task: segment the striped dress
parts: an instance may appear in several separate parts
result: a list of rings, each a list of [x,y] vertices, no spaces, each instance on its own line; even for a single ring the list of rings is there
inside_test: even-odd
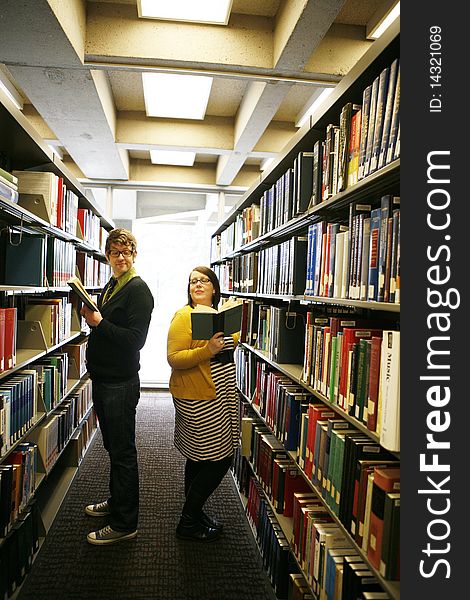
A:
[[[207,460],[220,460],[232,455],[239,442],[239,414],[234,363],[222,364],[212,358],[211,363],[211,374],[216,390],[216,398],[212,400],[193,400],[173,398],[175,409],[175,421],[174,442],[177,449],[186,457],[194,461]],[[234,349],[233,338],[228,335],[225,339],[225,349]]]

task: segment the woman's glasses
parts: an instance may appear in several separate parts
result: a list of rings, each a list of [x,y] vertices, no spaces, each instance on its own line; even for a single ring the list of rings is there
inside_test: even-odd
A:
[[[122,251],[116,250],[111,250],[109,251],[109,255],[114,258],[118,258],[121,255],[126,258],[131,257],[129,256],[133,255],[133,251],[127,249]]]
[[[206,277],[201,277],[199,278],[194,278],[190,279],[190,283],[191,285],[195,285],[199,282],[204,285],[208,285],[206,284],[210,283],[210,279]]]

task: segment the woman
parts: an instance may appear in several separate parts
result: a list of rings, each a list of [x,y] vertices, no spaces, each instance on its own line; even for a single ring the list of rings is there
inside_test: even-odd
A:
[[[216,275],[209,267],[201,266],[192,269],[188,284],[188,304],[175,313],[169,329],[167,355],[172,371],[170,379],[170,386],[175,408],[175,446],[186,458],[184,486],[186,498],[176,533],[179,538],[212,541],[220,536],[223,526],[203,512],[203,505],[220,483],[230,467],[235,449],[239,442],[239,420],[233,351],[238,340],[238,334],[225,337],[221,331],[208,340],[192,340],[191,314],[195,306],[199,304],[217,308],[220,300],[220,286]]]

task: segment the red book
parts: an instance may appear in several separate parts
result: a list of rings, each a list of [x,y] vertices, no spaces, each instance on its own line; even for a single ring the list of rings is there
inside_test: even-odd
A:
[[[391,467],[389,468],[378,468],[374,469],[374,479],[370,519],[369,536],[367,556],[370,563],[374,568],[379,569],[381,556],[384,521],[385,495],[389,492],[396,492],[400,491],[400,468]]]
[[[5,349],[4,351],[5,345],[5,312],[3,308],[0,308],[0,373],[5,370]]]
[[[271,500],[277,513],[282,514],[284,509],[284,489],[286,472],[290,469],[296,469],[295,462],[291,459],[279,459],[275,458],[273,462],[273,468],[271,492]]]
[[[368,475],[377,468],[382,468],[399,467],[399,461],[395,461],[363,460],[356,461],[353,501],[352,507],[350,528],[349,529],[359,546],[362,546],[362,527],[364,520],[364,515]]]
[[[80,225],[82,234],[84,239],[87,239],[89,232],[89,228],[88,224],[89,218],[89,210],[85,208],[78,208],[77,211],[77,219]]]
[[[295,492],[293,497],[292,534],[292,546],[295,554],[298,556],[299,550],[299,537],[302,530],[302,526],[301,521],[303,517],[302,507],[313,505],[317,505],[321,506],[321,503],[316,493],[312,491],[313,492]]]
[[[311,491],[310,486],[299,471],[290,470],[286,472],[284,496],[284,516],[288,517],[292,517],[293,513],[293,504],[294,492],[307,492]]]
[[[55,223],[58,228],[64,228],[64,195],[63,196],[64,188],[64,181],[62,177],[57,177],[57,204],[56,223]]]
[[[242,306],[242,316],[241,323],[240,338],[240,342],[247,343],[248,343],[247,335],[248,315],[248,311],[249,307],[248,302],[244,299]]]
[[[367,407],[367,426],[370,431],[376,431],[377,427],[377,413],[378,401],[381,351],[382,337],[372,336],[371,341],[370,365]]]
[[[17,328],[17,309],[13,307],[14,308],[4,308],[5,316],[5,326],[4,349],[4,369],[7,370],[13,368],[16,364],[16,350]]]
[[[312,479],[313,465],[313,457],[315,445],[316,424],[319,419],[329,419],[337,417],[336,413],[323,403],[319,404],[310,404],[308,411],[308,424],[306,448],[306,459],[304,469],[305,473],[309,479]]]

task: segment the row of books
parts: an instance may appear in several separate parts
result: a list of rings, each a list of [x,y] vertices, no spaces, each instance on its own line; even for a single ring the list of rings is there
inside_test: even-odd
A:
[[[76,264],[76,256],[74,244],[43,234],[32,235],[21,231],[17,239],[7,240],[5,250],[3,283],[9,285],[23,285],[39,287],[60,286],[65,286],[68,279],[75,274]]]
[[[100,218],[90,208],[80,208],[77,215],[81,236],[88,244],[94,248],[99,249],[103,254],[105,249],[105,244],[107,237],[107,232],[101,225]]]
[[[256,454],[245,458],[250,463],[257,478],[256,487],[266,495],[275,511],[293,519],[292,549],[310,585],[319,598],[329,589],[335,589],[330,580],[332,576],[327,569],[325,553],[328,547],[342,547],[352,551],[351,544],[325,505],[308,485],[291,459],[282,453],[282,447],[271,440],[268,444],[271,448],[270,463],[265,464],[263,445],[269,436],[259,422],[253,425],[252,452]],[[393,461],[385,461],[375,458],[368,462],[371,485],[367,499],[365,526],[362,531],[365,537],[363,547],[369,563],[388,579],[399,579],[399,469]],[[249,507],[252,525],[257,525],[259,520],[257,497]],[[267,467],[271,469],[271,480],[267,480]],[[359,492],[353,489],[356,498]],[[252,491],[252,481],[248,493]],[[243,439],[241,453],[243,457]]]
[[[17,307],[11,307],[1,308],[0,306],[0,373],[13,368],[16,364],[17,329]]]
[[[258,377],[253,395],[253,404],[258,414],[263,414],[263,419],[246,417],[242,418],[242,455],[247,457],[262,486],[278,513],[291,516],[292,493],[312,491],[305,480],[310,480],[322,498],[330,513],[336,515],[345,528],[369,556],[371,563],[376,569],[380,570],[380,548],[383,522],[378,532],[374,519],[371,531],[369,530],[372,511],[383,514],[383,507],[379,510],[378,499],[372,502],[372,486],[377,469],[382,469],[375,481],[386,490],[380,497],[383,501],[385,493],[399,493],[399,462],[394,455],[355,428],[353,424],[331,410],[327,404],[299,394],[294,402],[296,415],[299,422],[296,428],[297,436],[285,443],[285,429],[277,427],[285,407],[281,399],[286,389],[296,390],[295,382],[284,382],[285,377],[270,366],[260,372],[265,376]],[[397,568],[390,566],[384,570],[384,577],[397,577]],[[294,467],[293,459],[294,455],[306,478]]]
[[[79,277],[85,287],[104,287],[111,276],[111,268],[109,264],[97,260],[94,256],[82,251],[76,251],[76,269],[78,273],[73,273]]]
[[[44,425],[33,430],[31,434],[31,440],[37,444],[39,452],[43,462],[45,472],[48,474],[56,462],[60,454],[67,444],[87,410],[91,407],[91,383],[88,379],[74,394],[71,394],[64,400],[51,412]]]
[[[0,390],[1,440],[0,455],[3,456],[9,451],[13,444],[22,438],[22,437],[32,425],[37,412],[38,387],[37,382],[37,373],[34,371],[20,371],[14,375],[0,382]]]
[[[18,178],[19,204],[52,225],[76,236],[76,228],[79,198],[76,193],[67,187],[63,178],[51,172],[28,171],[13,171],[13,175]]]
[[[309,226],[307,236],[292,236],[289,240],[258,251],[237,256],[230,261],[217,266],[218,274],[224,290],[228,292],[276,295],[299,295],[399,303],[400,297],[400,197],[385,194],[381,199],[379,207],[373,209],[371,204],[351,203],[349,214],[349,225],[323,220]]]
[[[220,239],[211,246],[211,262],[226,256],[262,235],[282,225],[316,205],[327,200],[400,157],[400,137],[399,116],[400,94],[400,62],[396,58],[363,91],[361,104],[346,103],[341,110],[338,123],[329,123],[326,127],[324,138],[316,141],[310,151],[302,151],[295,158],[292,166],[268,189],[264,191],[259,201],[244,209],[220,235]]]
[[[12,446],[24,436],[31,427],[36,419],[39,412],[49,413],[62,402],[67,393],[68,378],[78,379],[86,373],[85,355],[86,349],[86,339],[76,343],[68,344],[61,350],[45,356],[0,382],[0,399],[1,431],[2,443],[0,447],[0,456],[7,454]],[[86,399],[85,407],[81,407],[82,400],[78,401],[74,421],[76,425],[90,405],[90,399],[91,389],[86,385],[82,385],[75,394]]]
[[[5,537],[11,530],[15,522],[23,512],[36,491],[36,475],[38,471],[38,450],[36,444],[29,442],[19,443],[0,465],[0,537]]]
[[[289,543],[281,529],[257,480],[253,476],[250,480],[246,509],[248,521],[252,528],[262,557],[263,563],[276,595],[279,600],[287,600],[289,580],[289,573],[298,572],[298,568],[291,555]]]
[[[79,465],[84,457],[94,432],[97,428],[97,421],[96,412],[92,410],[89,413],[87,417],[83,419],[78,429],[69,443],[73,445],[73,448],[75,464]]]
[[[39,508],[36,502],[32,500],[26,509],[15,523],[13,530],[9,536],[4,539],[0,545],[0,598],[6,598],[11,597],[23,582],[32,565],[33,558],[39,549],[39,525],[40,519]]]
[[[17,180],[19,196],[18,204],[30,212],[47,222],[51,225],[84,240],[93,247],[103,252],[107,233],[101,225],[99,217],[89,208],[79,207],[79,198],[77,194],[67,187],[64,179],[52,172],[32,171],[13,171],[13,175]]]
[[[301,380],[320,393],[331,403],[341,408],[360,423],[379,435],[381,444],[392,451],[399,451],[400,430],[399,426],[400,414],[400,377],[400,333],[392,321],[360,320],[349,318],[315,316],[310,310],[307,315],[304,362]]]
[[[323,221],[310,225],[308,230],[307,271],[305,295],[400,303],[400,197],[385,194],[381,199],[379,207],[372,209],[372,205],[354,203],[350,205],[349,226]]]
[[[399,377],[400,355],[400,333],[394,320],[358,319],[351,315],[329,317],[309,310],[306,315],[305,328],[302,314],[293,313],[284,308],[267,305],[251,300],[245,300],[243,304],[241,340],[256,349],[264,351],[269,359],[281,364],[303,364],[301,381],[379,436],[381,445],[392,451],[400,451],[400,381]],[[240,350],[237,355],[240,389],[249,399],[259,397],[261,387],[255,388],[262,372],[272,370],[262,360],[258,359],[248,350]]]
[[[386,66],[376,78],[363,91],[361,104],[348,103],[344,105],[339,116],[339,122],[327,124],[324,140],[316,142],[313,149],[315,169],[313,183],[312,205],[320,204],[400,157],[400,145],[399,141],[400,69],[399,59],[395,59],[390,65]]]
[[[258,260],[253,262],[253,269],[250,273],[244,269],[245,263],[243,255],[233,262],[233,292],[245,291],[246,279],[253,280],[256,293],[262,294],[285,295],[303,294],[305,287],[306,259],[307,255],[307,237],[299,236],[293,236],[288,240],[255,253]],[[238,270],[238,265],[242,267]]]
[[[242,305],[242,317],[240,335],[240,341],[266,352],[269,358],[279,363],[285,363],[302,364],[303,360],[305,328],[305,317],[303,313],[281,307],[272,306],[256,300],[244,299]]]
[[[5,199],[12,202],[17,203],[19,198],[18,185],[18,178],[11,173],[5,170],[0,167],[0,199]]]

